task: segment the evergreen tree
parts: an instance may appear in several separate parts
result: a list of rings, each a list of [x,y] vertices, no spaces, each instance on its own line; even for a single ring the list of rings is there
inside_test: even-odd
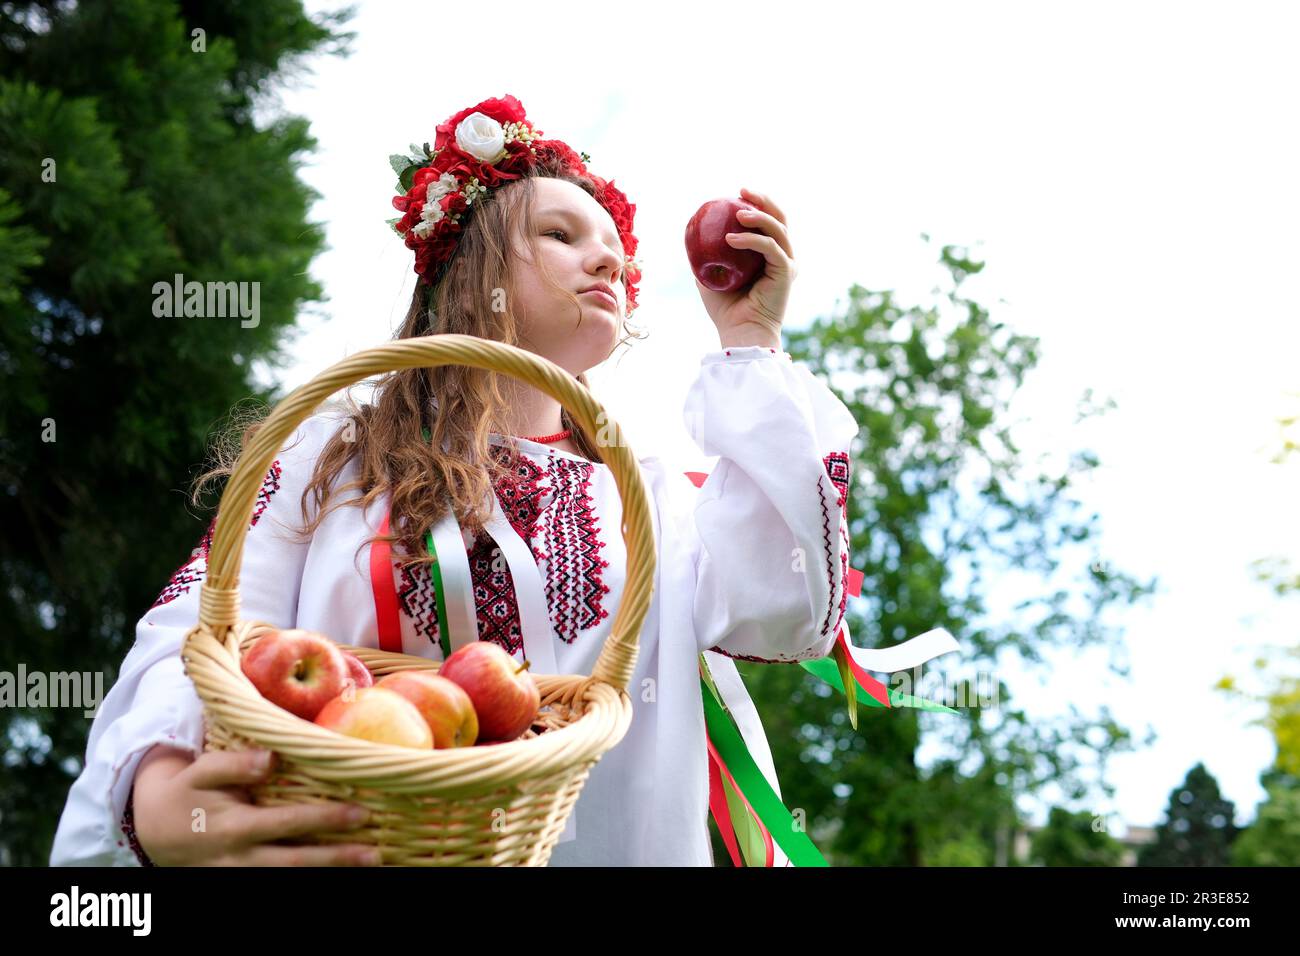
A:
[[[0,360],[7,386],[0,407],[0,574],[7,668],[49,672],[99,672],[110,687],[140,618],[204,532],[207,517],[188,514],[181,491],[205,454],[209,432],[240,400],[277,401],[253,379],[254,362],[281,365],[284,340],[304,306],[323,298],[307,269],[324,244],[322,228],[306,218],[316,193],[299,178],[299,166],[315,146],[305,119],[275,115],[269,99],[279,75],[307,53],[342,50],[352,35],[335,31],[352,11],[310,19],[296,0],[180,4],[163,0],[103,0],[72,5],[58,2],[7,3],[0,12]],[[81,707],[33,706],[0,710],[6,780],[0,791],[0,862],[44,865],[68,788],[81,768],[90,721]],[[178,275],[208,291],[182,304],[166,298]]]
[[[1137,862],[1141,866],[1226,866],[1231,864],[1230,850],[1238,832],[1234,822],[1234,805],[1221,796],[1217,782],[1201,762],[1190,770],[1182,784],[1171,793],[1165,820],[1157,827],[1154,841],[1140,849]]]

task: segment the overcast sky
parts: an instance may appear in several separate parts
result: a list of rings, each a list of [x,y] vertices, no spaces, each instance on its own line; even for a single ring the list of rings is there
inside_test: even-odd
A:
[[[1172,787],[1203,760],[1246,823],[1263,795],[1257,778],[1274,754],[1258,708],[1227,701],[1211,687],[1226,672],[1246,676],[1261,647],[1297,643],[1300,601],[1282,602],[1250,577],[1252,559],[1298,553],[1297,469],[1268,462],[1281,436],[1275,419],[1300,407],[1300,321],[1291,281],[1300,252],[1300,143],[1296,122],[1300,14],[1289,4],[1113,3],[704,4],[606,5],[558,9],[510,3],[440,10],[414,2],[362,3],[352,57],[312,60],[314,72],[281,96],[285,109],[308,117],[321,148],[303,175],[323,194],[312,215],[327,226],[330,248],[312,267],[331,300],[308,318],[278,381],[293,388],[347,355],[391,339],[414,289],[411,255],[387,225],[394,182],[387,155],[432,138],[437,121],[493,95],[515,94],[541,130],[591,154],[591,170],[615,181],[636,205],[643,275],[637,320],[651,335],[591,374],[594,389],[638,447],[708,469],[683,427],[681,405],[704,352],[717,347],[716,333],[696,294],[682,246],[683,225],[701,202],[748,187],[769,194],[786,212],[799,273],[786,322],[793,329],[840,309],[852,284],[894,291],[900,303],[927,305],[944,274],[935,261],[941,244],[967,245],[988,267],[962,288],[1017,331],[1041,337],[1042,360],[1013,409],[1027,454],[1096,450],[1104,466],[1078,493],[1102,517],[1102,551],[1116,567],[1161,580],[1158,596],[1118,617],[1132,679],[1107,677],[1106,655],[1059,655],[1036,677],[1008,671],[1016,702],[1037,717],[1109,705],[1118,721],[1156,742],[1114,762],[1107,773],[1118,793],[1068,805],[1110,815],[1115,830],[1160,822]],[[1101,420],[1075,426],[1075,405],[1088,387],[1119,405]],[[1022,805],[1036,823],[1058,795]]]

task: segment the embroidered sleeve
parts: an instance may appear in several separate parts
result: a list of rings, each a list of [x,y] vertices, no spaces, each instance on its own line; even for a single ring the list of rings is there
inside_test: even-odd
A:
[[[197,621],[202,582],[205,578],[215,519],[136,626],[136,640],[123,661],[115,684],[100,703],[89,733],[84,768],[71,788],[54,841],[50,865],[131,865],[138,860],[124,826],[130,818],[127,809],[136,769],[148,750],[159,743],[199,754],[205,745],[202,706],[178,656],[185,636]],[[251,518],[240,572],[241,616],[290,628],[295,624],[298,593],[308,545],[291,534],[303,524],[299,501],[321,448],[339,424],[323,414],[308,419],[285,444],[264,478]]]
[[[126,835],[129,847],[142,867],[154,867],[155,865],[138,841],[135,830],[133,796],[133,789],[128,798],[122,823],[122,832]]]
[[[696,574],[694,617],[698,647],[741,660],[785,663],[822,657],[829,653],[845,611],[848,593],[849,541],[847,518],[851,443],[859,428],[848,409],[826,385],[784,353],[757,346],[719,350],[703,356],[700,374],[688,394],[684,415],[688,429],[703,453],[720,457],[698,490],[690,527]]]

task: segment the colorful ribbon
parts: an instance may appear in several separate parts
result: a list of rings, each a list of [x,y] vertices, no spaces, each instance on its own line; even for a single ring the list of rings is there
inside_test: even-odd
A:
[[[392,573],[391,542],[377,540],[372,543],[370,555],[370,572],[375,605],[379,647],[386,651],[397,653],[402,651],[400,620],[396,591]],[[378,531],[381,536],[389,534],[389,514],[385,512]]]
[[[710,804],[730,852],[733,844],[725,838],[730,829],[740,843],[749,831],[745,815],[751,815],[756,822],[764,848],[760,865],[771,866],[774,858],[769,841],[775,840],[795,866],[828,866],[827,862],[781,801],[755,762],[736,725],[702,673],[701,688],[710,760],[717,772],[710,772],[711,783],[730,784],[740,798],[739,802],[748,813],[742,816],[734,810],[723,821],[718,814],[719,797],[716,789],[711,789]],[[733,862],[738,864],[737,854],[732,850]]]

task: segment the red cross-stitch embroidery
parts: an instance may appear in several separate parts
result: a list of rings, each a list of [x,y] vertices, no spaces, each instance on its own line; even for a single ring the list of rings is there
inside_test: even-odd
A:
[[[542,512],[547,508],[553,499],[553,475],[541,468],[525,456],[521,455],[512,475],[495,486],[503,511],[513,527],[523,540],[530,543],[537,537],[537,524]],[[507,450],[498,446],[493,446],[492,453],[503,459]],[[535,555],[540,558],[546,557],[534,549]]]
[[[469,555],[471,574],[473,584],[479,639],[493,641],[513,655],[522,647],[523,639],[518,604],[512,579],[504,557],[500,555],[496,542],[488,535],[476,541]]]
[[[157,865],[152,861],[139,843],[135,828],[133,801],[133,788],[129,795],[121,824],[122,831],[127,838],[129,846],[141,865],[145,867],[153,867]]]
[[[602,582],[602,572],[610,563],[599,556],[603,547],[589,491],[594,467],[593,463],[554,458],[551,463],[555,494],[553,519],[542,528],[547,562],[545,588],[554,632],[567,643],[572,643],[580,631],[597,625],[608,616],[608,610],[602,607],[602,598],[611,589]]]
[[[838,527],[841,572],[839,582],[840,598],[838,604],[838,615],[832,625],[831,618],[834,607],[835,583],[833,576],[829,578],[832,603],[823,622],[821,633],[823,636],[838,628],[847,606],[848,559],[849,543],[847,524],[847,502],[850,468],[848,454],[841,452],[833,452],[823,458],[823,463],[838,493],[836,522]],[[828,570],[831,566],[832,554],[830,546],[829,525],[830,521],[824,499],[822,503],[824,534]]]
[[[781,655],[771,658],[739,654],[728,651],[718,646],[714,646],[707,650],[737,660],[759,663],[797,663],[805,660],[818,659],[812,654],[807,652],[793,656]]]
[[[201,583],[206,573],[206,566],[216,522],[216,516],[214,516],[197,547],[192,550],[190,559],[175,572],[152,606],[157,607],[167,603],[188,592],[191,586]],[[268,506],[271,498],[279,490],[282,471],[280,460],[275,460],[265,477],[257,498],[250,523],[250,530],[256,525]]]
[[[400,607],[412,621],[416,634],[423,636],[436,646],[440,642],[435,591],[427,563],[412,567],[399,566],[398,570],[400,581],[398,596]]]
[[[600,601],[609,588],[601,582],[601,570],[609,564],[597,556],[602,547],[588,491],[595,465],[550,456],[545,469],[521,454],[512,472],[494,485],[506,517],[539,563],[546,562],[546,594],[552,626],[559,637],[571,643],[579,630],[592,627],[608,616]],[[523,639],[517,597],[509,569],[494,538],[483,534],[467,551],[480,640],[491,640],[513,655],[522,647]],[[411,570],[401,569],[400,604],[419,632],[434,643],[439,643],[436,598],[427,564]],[[495,445],[490,452],[504,459],[509,450]]]

